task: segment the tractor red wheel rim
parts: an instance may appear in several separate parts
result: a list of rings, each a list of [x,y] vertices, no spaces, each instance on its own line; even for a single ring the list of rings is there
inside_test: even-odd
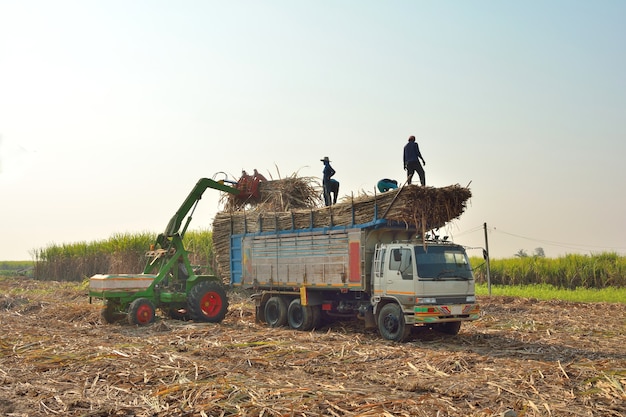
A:
[[[153,313],[152,309],[149,305],[143,304],[138,307],[137,310],[136,314],[137,322],[141,324],[145,324],[150,323]]]
[[[213,317],[217,315],[221,311],[223,303],[221,296],[216,292],[208,292],[202,297],[200,306],[203,313],[208,317]]]

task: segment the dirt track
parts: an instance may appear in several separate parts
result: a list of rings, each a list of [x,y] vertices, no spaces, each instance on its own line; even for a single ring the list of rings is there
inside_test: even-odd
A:
[[[182,322],[161,318],[146,328],[134,328],[127,324],[102,325],[99,321],[99,305],[89,305],[85,292],[63,283],[0,278],[0,416],[367,416],[499,416],[511,409],[519,416],[626,416],[626,305],[547,302],[508,298],[480,298],[484,316],[477,322],[464,324],[458,337],[443,336],[435,332],[417,332],[410,343],[398,344],[382,340],[378,335],[348,323],[305,333],[284,329],[271,329],[255,324],[252,305],[241,294],[231,294],[231,309],[222,325]]]

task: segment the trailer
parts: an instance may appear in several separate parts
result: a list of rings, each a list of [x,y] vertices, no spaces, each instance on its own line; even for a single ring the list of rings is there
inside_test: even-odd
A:
[[[288,326],[297,330],[308,331],[336,318],[361,318],[366,327],[377,327],[382,338],[400,342],[407,340],[414,326],[428,326],[449,334],[457,334],[463,321],[479,319],[480,308],[476,301],[473,275],[465,249],[461,246],[434,235],[424,236],[414,227],[380,218],[367,223],[339,226],[296,228],[237,233],[230,234],[230,281],[232,286],[253,289],[257,320],[266,323],[271,327]]]

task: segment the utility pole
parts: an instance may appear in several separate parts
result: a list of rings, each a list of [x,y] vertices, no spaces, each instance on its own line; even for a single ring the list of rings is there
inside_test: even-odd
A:
[[[487,228],[487,224],[485,221],[484,225],[485,245],[485,250],[483,254],[484,258],[486,261],[487,278],[488,288],[488,293],[490,297],[491,295],[491,289],[490,268],[490,262],[488,240]]]

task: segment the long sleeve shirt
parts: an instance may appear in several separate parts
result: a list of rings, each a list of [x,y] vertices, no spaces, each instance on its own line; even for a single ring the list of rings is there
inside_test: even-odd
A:
[[[331,177],[336,173],[334,169],[331,167],[330,163],[326,162],[324,164],[323,177],[323,181],[326,182],[330,181]]]
[[[403,158],[403,162],[405,166],[408,162],[415,161],[419,161],[419,159],[424,160],[420,152],[417,142],[409,142],[404,146]]]

